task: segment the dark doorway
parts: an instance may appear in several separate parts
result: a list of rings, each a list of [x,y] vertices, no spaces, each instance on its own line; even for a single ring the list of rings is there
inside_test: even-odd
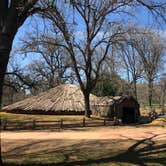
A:
[[[135,123],[136,122],[135,113],[135,108],[131,107],[123,107],[123,113],[122,122],[125,123]]]

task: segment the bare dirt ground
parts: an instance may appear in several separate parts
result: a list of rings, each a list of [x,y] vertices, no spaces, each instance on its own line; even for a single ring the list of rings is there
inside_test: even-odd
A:
[[[63,165],[76,166],[74,165],[108,166],[112,165],[117,166],[122,165],[126,166],[130,166],[145,165],[147,161],[153,165],[157,164],[163,166],[165,165],[166,139],[166,127],[134,126],[113,126],[109,127],[98,127],[94,128],[88,127],[82,128],[68,129],[49,131],[48,130],[42,131],[2,131],[1,136],[2,156],[5,163],[10,163],[7,165],[28,164],[25,166],[33,165],[34,163],[38,166],[44,163],[46,164],[44,165],[51,164],[55,166]],[[125,160],[127,155],[131,160]]]
[[[86,139],[90,140],[95,139],[122,139],[142,139],[149,138],[153,136],[155,136],[154,140],[155,139],[160,140],[166,140],[166,127],[136,127],[122,126],[120,127],[109,127],[89,128],[82,128],[75,130],[70,130],[50,131],[6,131],[1,132],[1,136],[2,142],[6,139],[13,140],[26,140],[30,139],[37,140],[49,140],[56,139],[79,140]]]

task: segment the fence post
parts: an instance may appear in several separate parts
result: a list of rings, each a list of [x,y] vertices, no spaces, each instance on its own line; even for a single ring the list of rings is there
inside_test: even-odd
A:
[[[85,118],[83,118],[83,127],[85,127]]]
[[[63,128],[63,119],[61,119],[60,122],[60,128]]]
[[[25,129],[25,123],[27,122],[21,122],[20,125],[20,129]]]
[[[104,126],[106,126],[106,119],[104,117]]]
[[[7,128],[7,120],[5,120],[3,126],[3,130],[6,130]]]
[[[33,129],[37,128],[36,127],[36,120],[33,120]]]

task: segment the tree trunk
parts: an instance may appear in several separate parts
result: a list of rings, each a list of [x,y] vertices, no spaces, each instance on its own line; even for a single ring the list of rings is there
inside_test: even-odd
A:
[[[153,82],[154,81],[150,80],[148,82],[148,95],[149,107],[152,107],[152,96],[153,86]]]
[[[134,88],[134,96],[137,101],[137,85],[135,79],[133,83],[134,85],[133,84]]]
[[[165,103],[166,89],[166,83],[165,81],[161,89],[161,102],[160,100],[161,106],[161,112],[164,113],[165,113]]]
[[[6,69],[7,69],[7,65],[9,60],[9,55],[11,50],[12,44],[14,37],[9,35],[9,36],[3,33],[4,34],[0,33],[0,109],[1,111],[2,101],[3,87],[3,83],[5,75]],[[1,148],[1,138],[0,141],[0,165],[3,165]]]
[[[91,113],[90,106],[90,93],[84,93],[84,97],[85,107],[85,116],[89,118],[90,118]]]
[[[0,49],[0,108],[1,108],[2,101],[2,97],[3,85],[4,78],[7,66],[9,58],[7,58],[9,57],[4,55],[6,54],[1,54],[2,53]]]
[[[0,110],[1,112],[2,100],[3,87],[3,83],[5,74],[6,71],[9,58],[9,53],[11,53],[7,50],[0,49]],[[1,137],[0,139],[0,165],[3,166],[2,156],[1,145]]]
[[[9,60],[9,56],[11,49],[13,38],[12,37],[11,41],[7,40],[2,37],[2,35],[0,35],[0,107],[1,109],[2,99],[3,83],[5,75],[6,69],[7,69],[7,65]],[[5,40],[7,41],[9,42],[5,42]]]

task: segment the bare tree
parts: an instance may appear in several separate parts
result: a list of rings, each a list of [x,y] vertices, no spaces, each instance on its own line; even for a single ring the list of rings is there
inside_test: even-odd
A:
[[[28,89],[35,86],[36,85],[36,81],[35,80],[31,78],[31,75],[24,71],[26,70],[24,66],[21,66],[19,62],[21,60],[16,58],[20,55],[17,54],[17,49],[16,51],[15,47],[11,53],[8,66],[5,77],[6,77],[4,84],[5,85],[10,87],[16,90],[23,89]]]
[[[62,47],[52,45],[50,42],[54,42],[58,44],[62,40],[58,35],[58,34],[54,29],[54,32],[48,31],[50,32],[40,32],[38,28],[35,28],[35,30],[33,34],[29,34],[29,33],[21,39],[23,45],[19,51],[19,53],[24,54],[28,57],[29,52],[30,53],[37,53],[40,57],[35,60],[27,66],[29,72],[33,77],[39,84],[36,84],[46,88],[43,89],[45,89],[51,88],[61,83],[66,82],[66,81],[71,75],[70,76],[71,70],[70,63],[70,59],[68,55],[68,52]]]
[[[23,24],[27,17],[35,13],[40,10],[44,10],[45,7],[49,8],[49,4],[53,5],[54,1],[57,2],[56,0],[46,2],[47,1],[43,1],[48,4],[46,4],[41,7],[37,6],[37,2],[39,1],[40,6],[42,4],[42,0],[21,0],[16,1],[12,0],[1,0],[0,3],[0,102],[1,104],[2,94],[2,89],[3,81],[8,62],[13,40],[20,26]],[[123,1],[104,1],[104,4],[103,2],[89,1],[72,0],[66,1],[66,0],[63,2],[70,2],[74,8],[74,11],[77,5],[82,6],[82,7],[86,5],[86,17],[88,13],[87,9],[88,9],[92,8],[91,13],[97,14],[95,7],[96,3],[99,7],[101,3],[103,10],[107,9],[107,12],[105,12],[105,16],[100,19],[100,22],[104,21],[106,15],[112,12],[112,13],[120,9],[120,8],[124,8],[124,6],[128,6],[133,7],[134,5],[138,5],[140,4],[152,12],[153,15],[157,18],[162,18],[165,22],[165,11],[166,3],[164,2],[156,2],[155,0],[147,2],[141,1],[143,0],[129,1],[131,0]],[[95,17],[97,16],[97,22],[96,21],[92,24],[96,26],[96,23],[99,21],[99,19],[97,15]],[[58,18],[61,19],[60,17],[62,16],[60,11],[60,13],[56,19],[59,21]],[[100,30],[101,26],[99,29]]]
[[[166,74],[163,74],[161,77],[160,81],[161,93],[160,97],[161,96],[160,102],[161,106],[161,111],[164,112],[165,112],[165,108],[166,94]]]
[[[50,1],[45,5],[43,5],[41,9],[41,7],[37,6],[37,2],[39,1],[40,6],[42,4],[42,0],[21,0],[16,1],[12,0],[1,0],[0,3],[0,102],[1,104],[2,95],[2,91],[3,81],[5,73],[9,59],[9,55],[11,50],[13,40],[20,26],[23,24],[27,17],[35,13],[40,10],[44,10],[45,7],[49,7],[49,3],[54,4],[54,1],[57,2],[56,0]],[[164,2],[159,2],[154,0],[150,1],[146,1],[139,0],[133,1],[129,0],[125,1],[121,0],[123,1],[107,1],[101,2],[103,7],[104,6],[103,10],[107,10],[103,19],[105,19],[105,16],[111,12],[114,12],[118,10],[122,7],[128,6],[133,7],[134,5],[138,5],[140,4],[152,12],[153,15],[157,18],[162,18],[165,22],[165,13],[166,3]],[[63,2],[70,2],[74,8],[80,4],[83,8],[83,4],[86,5],[86,10],[91,8],[94,12],[92,13],[96,13],[95,4],[99,4],[97,5],[100,6],[100,1],[99,3],[95,1],[88,1],[72,0],[66,1],[66,0]],[[60,15],[55,19],[61,19],[60,17],[62,16],[60,11]],[[96,26],[97,21],[96,23],[96,21],[92,24]],[[95,11],[93,10],[93,6],[94,6]],[[103,22],[102,18],[100,21]],[[88,13],[87,11],[86,15],[86,17]],[[91,6],[90,8],[87,6]],[[97,20],[99,20],[98,17]]]
[[[65,48],[68,52],[72,61],[72,66],[74,70],[84,96],[85,102],[85,115],[90,118],[90,111],[89,96],[91,91],[95,85],[99,75],[100,68],[107,55],[110,50],[110,46],[115,42],[121,39],[118,39],[119,35],[123,33],[121,27],[117,24],[116,20],[112,20],[111,15],[118,14],[130,14],[130,9],[136,6],[141,5],[152,12],[155,15],[159,15],[163,16],[163,10],[165,9],[166,5],[165,3],[157,3],[154,1],[149,2],[145,2],[140,0],[135,1],[127,0],[114,1],[106,0],[73,0],[65,1],[65,3],[56,0],[51,2],[52,6],[48,10],[44,12],[43,16],[51,20],[58,28],[62,34],[65,41],[61,46]],[[96,55],[96,51],[98,48],[102,48],[101,54],[98,63],[93,63],[94,58]],[[82,33],[81,37],[75,34],[78,31],[77,26],[81,21]],[[50,7],[50,2],[46,2],[42,5],[46,6],[49,5]],[[76,19],[70,16],[72,12],[74,14]]]
[[[2,106],[8,105],[23,99],[26,97],[26,93],[25,84],[23,86],[23,82],[18,79],[19,78],[12,75],[6,75],[4,80],[3,93],[4,91],[3,95]]]
[[[2,91],[3,81],[7,66],[9,60],[9,56],[12,46],[13,40],[19,28],[23,24],[27,17],[33,14],[39,9],[36,5],[36,4],[38,0],[17,0],[19,1],[11,0],[1,0],[0,3],[0,104],[1,106],[2,95]]]
[[[165,21],[165,13],[166,3],[153,0],[149,1],[138,0],[134,1],[130,0],[123,1],[125,0],[115,1],[105,0],[101,1],[97,0],[63,0],[67,3],[61,5],[62,1],[53,0],[49,1],[40,0],[39,4],[42,4],[42,8],[49,8],[49,12],[43,12],[43,15],[53,20],[63,34],[66,43],[65,47],[68,51],[72,60],[76,75],[79,82],[82,90],[86,99],[86,112],[89,117],[89,103],[88,105],[89,92],[93,86],[93,80],[89,79],[91,77],[92,69],[92,65],[91,61],[92,57],[94,51],[91,47],[94,40],[99,33],[101,33],[103,27],[107,27],[108,24],[106,22],[108,14],[118,12],[122,13],[123,10],[125,10],[125,14],[130,7],[132,8],[141,4],[143,6],[152,12],[153,15],[160,16],[156,18],[161,18]],[[2,98],[2,89],[4,77],[9,59],[9,56],[14,38],[19,28],[24,22],[28,16],[33,14],[42,9],[36,5],[39,0],[1,0],[0,3],[0,105]],[[73,7],[72,11],[76,11],[78,15],[82,18],[86,28],[86,43],[84,43],[85,48],[83,50],[79,47],[81,43],[77,44],[73,43],[73,37],[71,34],[71,29],[69,28],[71,24],[66,22],[66,19],[62,13],[63,10],[69,1],[72,7]],[[87,78],[85,87],[84,85],[79,72],[75,56],[75,50],[73,46],[76,46],[78,50],[84,54],[85,65],[87,69],[85,73]],[[107,54],[109,48],[108,44],[112,43],[112,37],[109,36],[109,38],[103,35],[104,38],[97,43],[93,44],[93,48],[99,47],[98,45],[106,43],[105,48],[106,52],[102,57],[96,72],[96,80],[98,77],[97,71],[98,72],[101,64]],[[49,6],[51,2],[52,7]],[[71,18],[68,14],[69,18]],[[113,23],[111,20],[111,24]],[[105,30],[102,31],[105,32]]]
[[[160,34],[158,34],[149,30],[143,30],[143,29],[137,31],[137,36],[136,33],[133,37],[133,39],[132,43],[135,48],[139,54],[140,55],[143,66],[144,72],[146,76],[146,78],[148,82],[148,95],[149,105],[151,108],[152,104],[152,99],[153,93],[152,95],[153,89],[153,83],[158,73],[159,69],[161,69],[161,64],[164,53],[164,44]]]
[[[119,50],[119,57],[122,61],[122,65],[126,71],[127,75],[127,79],[129,84],[130,85],[128,86],[132,88],[132,93],[137,100],[137,80],[141,78],[143,70],[143,68],[142,64],[141,59],[137,51],[133,46],[129,44],[130,43],[126,41],[122,43],[118,46]]]
[[[111,4],[107,2],[100,2],[96,3],[88,1],[72,1],[72,3],[74,10],[81,18],[83,22],[82,22],[85,27],[80,34],[82,36],[78,37],[72,25],[68,22],[70,21],[68,16],[61,11],[63,11],[59,4],[55,3],[53,7],[45,13],[45,17],[49,18],[59,29],[63,35],[65,42],[58,46],[64,47],[68,52],[72,61],[72,66],[75,72],[82,91],[84,96],[85,102],[85,115],[89,118],[91,113],[90,108],[90,104],[89,97],[90,93],[95,85],[97,80],[99,76],[100,67],[105,59],[110,49],[111,43],[118,41],[119,35],[123,33],[118,23],[114,24],[110,24],[105,17],[110,13],[121,7],[122,5],[121,3],[116,5],[112,8]],[[111,31],[112,26],[116,27],[116,33],[113,34]],[[100,56],[98,56],[98,52],[100,52]],[[68,7],[66,4],[66,8]]]

